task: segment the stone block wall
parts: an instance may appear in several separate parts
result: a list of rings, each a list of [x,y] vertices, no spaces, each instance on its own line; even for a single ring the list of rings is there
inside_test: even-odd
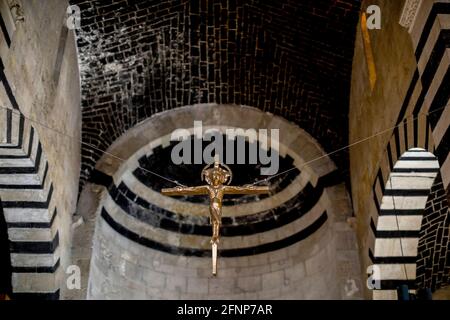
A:
[[[450,214],[448,206],[447,197],[440,174],[436,179],[432,187],[431,192],[428,198],[425,211],[423,218],[418,249],[417,264],[417,272],[416,281],[418,288],[431,288],[433,292],[450,284],[450,261],[449,257],[450,245]]]

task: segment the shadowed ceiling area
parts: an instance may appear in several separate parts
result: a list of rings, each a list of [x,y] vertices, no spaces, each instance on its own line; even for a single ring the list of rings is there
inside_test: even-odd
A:
[[[348,111],[352,58],[360,2],[356,0],[252,1],[225,0],[221,1],[198,0],[194,1],[80,1],[74,0],[70,2],[81,8],[81,28],[78,32],[79,58],[82,82],[82,134],[83,138],[81,184],[87,180],[102,152],[96,149],[105,150],[119,137],[130,128],[154,114],[186,105],[209,103],[247,105],[282,116],[296,123],[317,139],[328,153],[345,145],[347,141]],[[346,175],[348,165],[347,154],[341,153],[333,159]]]

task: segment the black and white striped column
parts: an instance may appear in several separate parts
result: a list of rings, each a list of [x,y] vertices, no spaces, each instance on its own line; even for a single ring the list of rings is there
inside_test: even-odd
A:
[[[413,288],[416,276],[416,264],[419,236],[422,224],[422,218],[428,196],[439,169],[439,164],[436,157],[425,150],[414,148],[404,154],[396,163],[387,181],[381,203],[379,215],[377,221],[372,223],[372,228],[375,234],[375,245],[372,259],[377,270],[374,280],[379,280],[381,287],[373,293],[375,299],[396,299],[396,289],[399,284],[408,284]]]
[[[13,299],[59,299],[60,274],[59,267],[59,236],[57,228],[57,210],[52,200],[53,187],[49,174],[48,163],[43,152],[41,144],[34,128],[17,109],[1,109],[2,128],[0,150],[0,199],[8,229],[12,270],[12,279]]]

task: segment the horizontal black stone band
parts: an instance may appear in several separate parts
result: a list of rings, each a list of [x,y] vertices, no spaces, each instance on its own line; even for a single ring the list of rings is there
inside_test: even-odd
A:
[[[50,267],[37,266],[33,267],[24,267],[12,266],[12,272],[15,273],[55,273],[58,269],[60,266],[60,259],[58,259],[54,266]]]
[[[37,254],[53,254],[59,246],[59,233],[57,232],[54,238],[51,242],[39,241],[33,242],[35,241],[27,241],[21,242],[17,241],[10,241],[10,253]]]
[[[326,210],[319,218],[310,225],[297,233],[293,235],[288,237],[271,243],[261,244],[261,245],[248,248],[240,249],[235,249],[223,250],[220,256],[225,257],[236,257],[244,255],[253,255],[265,253],[285,248],[301,241],[309,237],[324,225],[328,218]]]
[[[0,167],[0,174],[36,174],[39,170],[42,153],[42,146],[39,144],[37,152],[36,159],[34,166],[30,167]]]
[[[48,208],[53,194],[54,188],[53,190],[53,185],[51,185],[47,197],[46,201],[41,202],[39,201],[6,201],[2,202],[3,209],[4,208],[29,208],[44,209]]]
[[[222,218],[222,225],[220,231],[222,236],[233,236],[253,234],[266,231],[283,226],[300,218],[310,210],[319,200],[322,193],[308,185],[302,193],[292,199],[282,207],[278,207],[274,209],[251,215],[230,218],[226,217]],[[126,213],[142,221],[155,227],[174,232],[178,232],[184,234],[210,235],[211,229],[209,222],[209,217],[191,217],[179,215],[153,205],[138,197],[134,202],[129,198],[111,188],[110,194],[115,203]],[[304,204],[299,208],[299,203]]]
[[[24,155],[0,155],[0,159],[26,159],[31,157],[32,150],[34,137],[34,129],[35,128],[31,127],[30,132],[28,148],[28,153]],[[10,129],[9,127],[8,129]],[[40,142],[39,143],[40,145]]]
[[[420,231],[406,230],[378,230],[375,234],[375,236],[379,239],[384,239],[403,238],[419,238],[419,235]]]
[[[26,190],[42,190],[43,188],[43,186],[41,185],[0,185],[0,189],[9,189]]]
[[[19,145],[4,145],[0,147],[2,149],[12,150],[21,149],[21,146]]]
[[[323,193],[325,188],[337,184],[341,178],[337,171],[335,171],[325,176],[320,178],[316,189],[309,183],[302,192],[281,206],[274,209],[255,214],[230,218],[226,217],[222,219],[221,235],[225,237],[230,236],[241,236],[254,234],[269,231],[286,225],[300,218],[309,212],[318,202]],[[208,217],[190,217],[179,215],[153,205],[131,192],[123,182],[118,188],[109,188],[110,196],[123,211],[137,219],[155,227],[174,232],[207,236],[211,235],[211,230]]]
[[[419,236],[420,231],[402,230],[385,230],[387,231],[381,230],[377,230],[377,229],[374,222],[372,218],[371,217],[370,227],[376,238],[418,238]]]
[[[393,256],[379,257],[375,257],[371,249],[369,249],[369,257],[371,260],[373,264],[415,264],[417,260],[417,256]]]
[[[396,196],[413,197],[428,196],[431,190],[427,189],[385,189],[384,195],[387,196]]]
[[[380,286],[381,290],[396,290],[402,285],[407,285],[409,289],[417,289],[417,285],[415,282],[415,280],[408,280],[404,279],[406,280],[381,280],[380,282]]]
[[[0,170],[0,174],[34,174],[37,172],[35,167],[1,167]]]
[[[425,209],[382,209],[381,208],[379,216],[393,216],[397,215],[404,216],[408,216],[423,215]]]
[[[437,158],[435,157],[401,157],[397,160],[400,161],[437,161]],[[408,152],[410,152],[409,150]]]
[[[391,171],[394,173],[415,173],[413,172],[422,173],[434,173],[439,172],[440,169],[438,168],[395,168]]]
[[[60,296],[60,292],[59,288],[56,292],[42,293],[41,292],[37,293],[13,293],[12,295],[12,299],[15,300],[59,300]]]
[[[22,185],[8,185],[0,184],[0,189],[8,189],[27,190],[42,190],[44,187],[48,174],[49,167],[47,162],[46,165],[42,182],[41,184],[33,185],[24,184]]]
[[[376,238],[384,238],[382,239],[391,238],[418,238],[420,233],[420,231],[402,230],[391,230],[387,231],[381,230],[377,230],[375,236],[376,234]]]
[[[243,248],[229,249],[219,250],[218,255],[222,257],[236,257],[253,255],[265,253],[278,250],[294,244],[310,236],[324,225],[328,218],[327,214],[325,211],[319,219],[318,219],[309,226],[295,234],[286,238],[270,243],[262,244],[258,246]],[[211,257],[211,250],[207,249],[200,249],[176,247],[171,245],[159,243],[151,239],[146,238],[129,230],[115,221],[107,212],[103,207],[101,212],[101,216],[108,225],[117,232],[126,238],[134,242],[152,249],[175,255],[205,257]]]
[[[51,219],[49,223],[39,222],[21,222],[7,223],[8,228],[35,228],[37,229],[52,228],[53,224],[54,221],[57,215],[57,209],[55,208],[54,212]]]

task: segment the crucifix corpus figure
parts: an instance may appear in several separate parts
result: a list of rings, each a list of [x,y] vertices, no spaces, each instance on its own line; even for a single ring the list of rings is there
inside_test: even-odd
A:
[[[210,219],[212,227],[212,237],[211,241],[212,247],[212,273],[215,277],[217,274],[217,249],[219,241],[219,232],[221,224],[222,206],[222,202],[224,194],[267,194],[270,190],[269,186],[256,186],[252,185],[236,186],[230,186],[232,179],[232,173],[230,168],[226,164],[221,164],[216,160],[213,164],[207,165],[202,171],[201,175],[202,181],[206,181],[207,185],[192,187],[179,187],[162,189],[162,194],[169,196],[192,195],[208,195],[210,199],[210,203],[209,207],[210,213]]]

